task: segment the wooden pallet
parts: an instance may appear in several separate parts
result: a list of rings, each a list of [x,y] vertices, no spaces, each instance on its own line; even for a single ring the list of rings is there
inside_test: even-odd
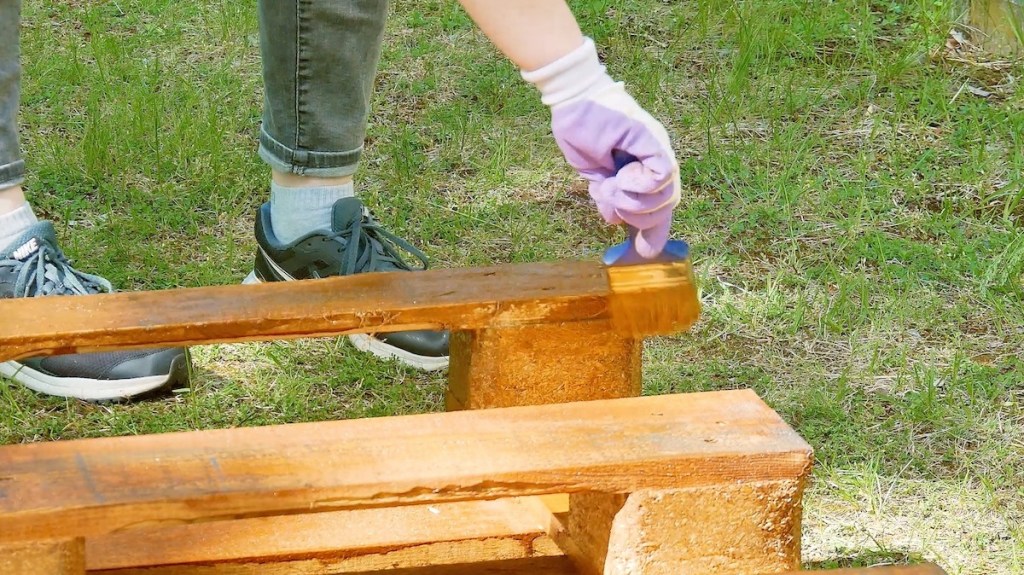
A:
[[[641,398],[640,350],[643,336],[685,330],[700,311],[689,263],[622,272],[591,263],[571,262],[393,274],[371,274],[313,281],[0,302],[0,360],[39,355],[177,344],[185,345],[437,328],[453,330],[446,414],[35,444],[0,447],[0,573],[84,573],[109,575],[378,573],[413,574],[456,573],[710,574],[773,573],[799,568],[800,498],[811,460],[810,448],[749,390]],[[674,293],[685,304],[624,332],[614,310]],[[659,279],[637,291],[637,277]]]

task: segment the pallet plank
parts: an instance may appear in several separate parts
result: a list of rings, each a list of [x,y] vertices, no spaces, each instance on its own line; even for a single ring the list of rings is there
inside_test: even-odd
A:
[[[80,538],[35,541],[26,543],[6,544],[0,543],[0,573],[7,575],[85,575],[84,541]]]
[[[562,322],[607,320],[614,314],[612,302],[634,306],[677,295],[688,303],[651,314],[639,314],[638,336],[682,331],[695,321],[699,312],[689,263],[638,265],[635,271],[617,269],[611,275],[640,275],[636,282],[615,281],[622,293],[612,290],[609,271],[599,263],[571,261],[476,268],[364,274],[305,281],[106,294],[86,297],[18,298],[0,301],[0,361],[34,356],[172,345],[188,345],[441,328],[462,330]]]
[[[467,502],[255,518],[124,530],[88,539],[86,548],[87,568],[92,572],[146,567],[200,565],[229,562],[233,563],[313,560],[332,563],[334,570],[366,570],[522,558],[560,553],[552,541],[545,545],[537,540],[546,536],[545,515],[536,513],[536,504],[527,498]]]
[[[102,534],[126,528],[236,518],[562,493],[592,492],[627,493],[643,489],[666,489],[734,481],[761,481],[805,477],[811,465],[811,448],[751,391],[743,390],[398,417],[5,446],[0,448],[0,541]]]
[[[353,571],[329,561],[313,560],[254,562],[249,563],[177,566],[141,568],[107,571],[90,571],[88,575],[322,575],[329,574],[374,575],[578,575],[570,561],[563,556],[536,557],[443,565],[362,571]]]

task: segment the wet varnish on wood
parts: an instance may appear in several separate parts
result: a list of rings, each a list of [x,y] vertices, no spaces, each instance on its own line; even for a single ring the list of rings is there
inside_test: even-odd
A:
[[[208,287],[158,291],[107,294],[85,297],[23,298],[0,301],[0,361],[41,355],[173,345],[188,345],[440,328],[456,331],[571,322],[606,321],[636,337],[682,331],[695,321],[699,312],[689,264],[651,264],[624,271],[606,269],[603,265],[589,262],[558,262],[476,268],[364,274],[307,281]],[[640,273],[652,283],[612,281],[611,277],[628,277]],[[658,301],[672,304],[648,305]]]

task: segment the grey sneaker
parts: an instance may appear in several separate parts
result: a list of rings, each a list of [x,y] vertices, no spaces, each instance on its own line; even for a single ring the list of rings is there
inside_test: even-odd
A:
[[[35,358],[0,363],[0,374],[40,393],[93,401],[121,400],[170,386],[187,385],[190,371],[186,350],[182,348],[161,348],[157,349],[77,354]],[[95,294],[112,291],[110,283],[103,278],[76,270],[57,246],[56,237],[52,224],[44,221],[34,225],[0,253],[0,298]]]
[[[244,283],[310,279],[375,271],[412,271],[426,269],[428,260],[424,254],[406,241],[382,229],[357,198],[344,198],[334,204],[332,232],[318,231],[287,244],[277,239],[272,230],[269,204],[262,205],[256,220],[255,231],[258,247],[253,270]],[[449,333],[445,331],[422,330],[369,335],[361,334],[349,336],[351,342],[359,349],[386,359],[394,359],[422,370],[438,370],[448,366]],[[422,266],[413,267],[400,256],[401,250],[419,259]]]

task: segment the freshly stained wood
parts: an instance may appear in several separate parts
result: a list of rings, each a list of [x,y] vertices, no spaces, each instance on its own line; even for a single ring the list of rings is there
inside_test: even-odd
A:
[[[587,262],[559,262],[478,268],[363,274],[317,280],[51,298],[22,298],[0,301],[0,361],[30,356],[155,346],[231,342],[435,328],[460,330],[560,322],[610,320],[615,306],[623,329],[638,330],[637,336],[683,330],[695,321],[699,312],[689,264],[654,264],[612,272],[627,304],[611,305],[618,296],[604,265]],[[630,308],[648,301],[679,300],[674,306],[659,306],[656,314],[628,313]]]
[[[538,513],[532,498],[493,500],[255,518],[124,530],[87,540],[87,566],[90,572],[145,567],[176,566],[179,571],[189,566],[205,566],[216,563],[236,563],[286,561],[294,565],[302,559],[331,563],[333,572],[372,570],[523,558],[560,553],[554,543],[546,539],[546,515]]]
[[[64,536],[91,536],[127,528],[222,519],[558,493],[599,492],[618,493],[716,484],[726,481],[762,481],[803,477],[810,468],[811,448],[750,390],[717,392],[387,418],[5,446],[0,449],[0,542]]]

